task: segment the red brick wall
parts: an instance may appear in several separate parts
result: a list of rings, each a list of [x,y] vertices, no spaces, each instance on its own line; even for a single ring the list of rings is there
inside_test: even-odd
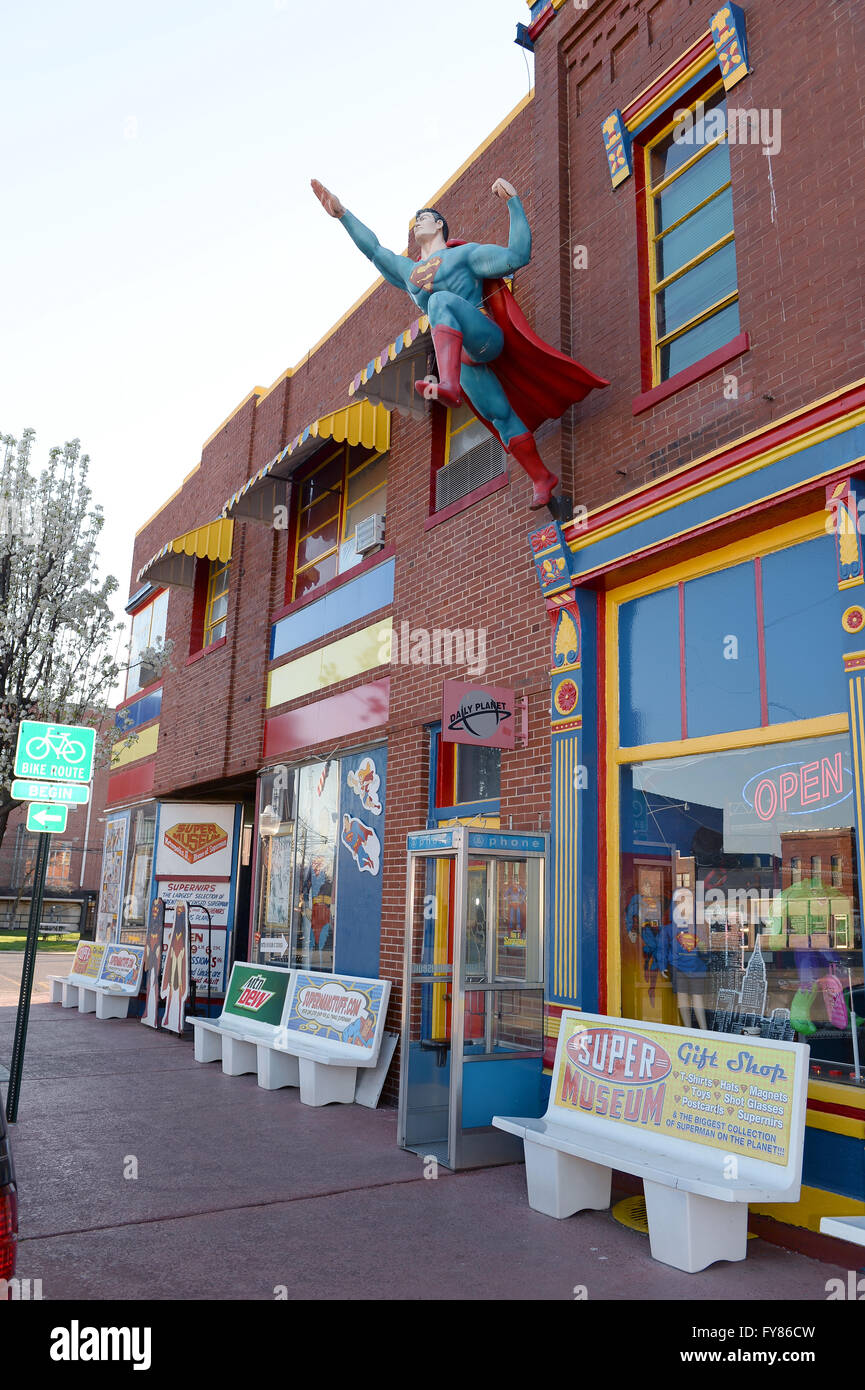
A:
[[[593,4],[583,14],[567,4],[536,39],[535,149],[537,153],[535,232],[544,249],[530,272],[545,283],[535,290],[538,331],[552,336],[570,311],[572,337],[562,344],[613,383],[576,408],[577,429],[562,432],[567,468],[576,460],[575,501],[594,507],[865,375],[862,278],[855,196],[865,177],[865,121],[856,64],[861,6],[853,0],[827,5],[795,0],[779,5],[745,5],[751,73],[728,94],[729,107],[780,109],[782,149],[769,161],[758,145],[730,145],[741,326],[750,336],[752,351],[635,419],[631,401],[641,392],[638,319],[635,178],[612,190],[600,132],[601,121],[616,107],[623,109],[707,30],[714,6],[685,0],[629,3]],[[588,247],[588,269],[572,271],[569,250],[578,243]],[[723,398],[723,371],[738,375],[738,401]]]

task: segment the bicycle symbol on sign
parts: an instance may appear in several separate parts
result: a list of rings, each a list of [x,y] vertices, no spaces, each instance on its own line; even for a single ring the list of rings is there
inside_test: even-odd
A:
[[[33,736],[25,746],[25,755],[35,761],[42,761],[52,752],[68,764],[75,765],[83,761],[87,754],[86,745],[76,740],[70,739],[67,733],[61,728],[49,726],[45,735]]]

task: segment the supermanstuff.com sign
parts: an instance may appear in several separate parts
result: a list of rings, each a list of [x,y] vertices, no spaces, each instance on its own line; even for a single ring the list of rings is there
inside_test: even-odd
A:
[[[659,1031],[643,1031],[632,1025],[598,1024],[569,1017],[562,1025],[565,1034],[555,1092],[556,1105],[649,1132],[660,1133],[783,1166],[788,1163],[794,1087],[794,1058],[791,1052],[765,1044],[749,1047],[747,1038],[732,1039],[709,1033],[697,1038]]]

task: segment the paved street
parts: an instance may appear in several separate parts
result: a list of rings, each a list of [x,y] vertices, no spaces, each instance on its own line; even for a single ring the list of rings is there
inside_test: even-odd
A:
[[[50,988],[46,977],[51,974],[67,974],[71,966],[72,955],[68,952],[60,952],[43,949],[40,944],[37,954],[37,962],[32,994],[32,1003],[47,1002],[50,997]],[[13,1005],[17,1006],[23,960],[23,952],[11,952],[0,952],[0,1010],[4,1006]]]
[[[305,1108],[295,1090],[264,1092],[252,1076],[226,1078],[217,1065],[196,1065],[191,1042],[152,1032],[133,1021],[104,1021],[41,1003],[32,1012],[19,1122],[12,1130],[21,1201],[20,1276],[41,1279],[45,1299],[273,1299],[282,1285],[290,1297],[369,1299],[573,1299],[574,1285],[585,1284],[589,1299],[825,1300],[825,1280],[845,1272],[753,1239],[745,1264],[718,1266],[692,1277],[652,1262],[647,1237],[622,1227],[607,1213],[585,1213],[560,1223],[529,1210],[521,1165],[424,1178],[421,1160],[396,1148],[396,1111],[344,1106]],[[8,1063],[14,1025],[14,1008],[0,1008],[0,1062]]]

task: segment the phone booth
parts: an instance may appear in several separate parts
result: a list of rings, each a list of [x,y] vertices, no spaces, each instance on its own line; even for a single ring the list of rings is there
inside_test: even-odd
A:
[[[410,834],[407,838],[408,855],[399,1126],[399,1145],[423,1155],[432,1155],[451,1169],[519,1160],[522,1155],[521,1141],[490,1126],[494,1114],[540,1115],[543,1111],[543,933],[547,836],[456,827]]]

